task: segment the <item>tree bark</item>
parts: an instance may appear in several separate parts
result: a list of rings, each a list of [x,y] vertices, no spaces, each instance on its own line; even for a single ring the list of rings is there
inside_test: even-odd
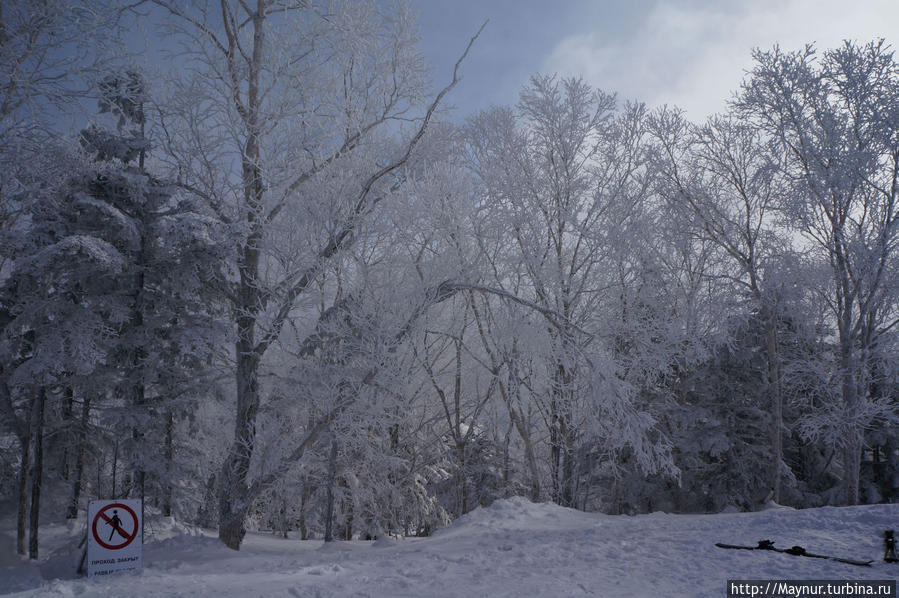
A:
[[[31,480],[31,503],[29,549],[29,558],[34,560],[38,558],[39,550],[38,533],[39,529],[40,499],[42,481],[43,451],[43,425],[45,406],[46,390],[41,386],[32,414],[32,437],[34,444],[34,458],[32,463]]]
[[[216,489],[216,474],[212,473],[208,478],[206,483],[203,502],[198,514],[198,522],[201,527],[208,528],[217,527],[216,514],[217,510],[216,499],[217,494]]]
[[[113,459],[111,467],[111,487],[110,498],[117,498],[117,478],[118,460],[119,444],[117,439],[114,444],[114,448]]]
[[[552,489],[552,501],[557,504],[562,504],[561,493],[561,440],[558,428],[558,409],[556,397],[551,400],[550,409],[550,427],[549,431],[550,449],[550,462]]]
[[[289,527],[287,513],[287,503],[286,498],[282,497],[280,500],[279,513],[279,525],[282,537],[282,538],[287,539],[288,537],[288,529]]]
[[[228,495],[223,492],[219,499],[219,538],[229,549],[238,550],[245,534],[244,521],[249,507],[245,503],[246,498],[245,494],[237,495]],[[227,482],[222,486],[227,487]]]
[[[530,431],[528,430],[522,437],[525,447],[525,452],[526,462],[529,470],[530,478],[530,499],[534,502],[539,502],[541,495],[541,487],[539,473],[537,466],[537,462]],[[516,424],[520,434],[523,432]]]
[[[240,544],[245,534],[244,519],[250,505],[249,489],[247,482],[256,432],[256,419],[260,401],[257,376],[258,359],[252,349],[253,337],[253,323],[239,331],[237,367],[237,417],[235,421],[234,442],[222,469],[219,502],[219,537],[225,545],[234,550],[239,550]]]
[[[856,366],[852,348],[847,346],[842,348],[844,353],[842,361],[843,372],[842,391],[843,401],[847,416],[850,418],[845,447],[843,452],[844,478],[844,486],[846,494],[846,505],[857,505],[859,500],[859,487],[861,444],[860,434],[853,420],[858,407],[858,395],[855,377]]]
[[[29,426],[29,428],[22,445],[21,465],[19,474],[18,487],[17,535],[17,553],[23,556],[27,555],[27,531],[28,509],[28,500],[29,496],[28,491],[29,473],[31,457],[32,434]]]
[[[771,403],[770,425],[771,445],[771,500],[776,503],[780,503],[781,497],[782,467],[783,457],[783,440],[782,436],[783,422],[783,404],[780,383],[779,353],[778,348],[776,322],[774,315],[769,308],[763,306],[762,315],[765,322],[768,369],[767,375],[768,381],[768,391]]]
[[[332,439],[329,458],[326,503],[324,542],[333,542],[334,495],[334,487],[336,483],[337,463],[337,443],[336,439]]]
[[[511,480],[511,457],[510,450],[511,440],[514,423],[510,421],[503,437],[502,445],[503,449],[502,456],[502,466],[503,496],[507,495]]]
[[[308,501],[311,496],[312,490],[310,486],[304,481],[301,491],[299,510],[298,524],[301,540],[307,540],[309,537],[306,516],[306,510]]]
[[[349,487],[344,480],[341,486],[347,489],[345,493],[343,502],[345,515],[344,524],[341,532],[341,536],[344,541],[352,541],[355,513],[353,496],[349,491]]]
[[[227,547],[238,550],[245,533],[244,518],[252,500],[247,483],[250,463],[255,444],[256,422],[260,401],[258,374],[261,352],[257,349],[255,339],[256,320],[262,307],[260,293],[259,270],[264,221],[263,185],[260,156],[259,99],[259,80],[262,61],[265,15],[265,9],[260,0],[252,17],[253,45],[252,55],[248,61],[246,101],[241,100],[239,88],[233,90],[235,106],[246,127],[246,138],[242,151],[242,186],[249,234],[240,251],[239,270],[240,281],[236,323],[237,330],[236,357],[237,416],[235,423],[234,441],[223,467],[220,491],[219,537]],[[236,41],[229,30],[229,68],[234,79],[239,80],[234,60]],[[229,16],[223,14],[226,23]]]
[[[172,411],[166,412],[165,427],[165,464],[166,478],[163,483],[163,495],[162,514],[167,517],[172,516],[173,506],[173,499],[174,487],[172,479],[174,470],[174,415]]]
[[[148,411],[144,378],[144,363],[147,357],[147,351],[139,345],[132,349],[130,375],[133,382],[130,399],[132,411],[138,415],[138,421],[132,428],[132,445],[129,457],[130,465],[133,471],[131,488],[129,494],[136,493],[141,502],[141,520],[144,521],[146,498],[146,478],[145,455],[146,450],[144,439],[151,415]],[[146,256],[146,232],[142,230],[140,234],[140,245],[136,261],[137,273],[135,280],[132,315],[130,324],[132,334],[138,333],[144,328],[144,303]]]
[[[66,519],[76,519],[79,508],[81,488],[84,470],[84,458],[87,441],[88,426],[91,400],[88,394],[83,399],[78,438],[76,449],[76,459],[74,475],[72,482],[72,492],[70,501],[66,515]]]
[[[553,381],[550,419],[551,423],[550,435],[551,447],[551,461],[553,485],[553,501],[562,506],[572,507],[574,496],[573,488],[574,478],[574,465],[573,446],[574,442],[570,425],[572,376],[562,363],[557,363]]]
[[[858,366],[855,345],[856,338],[852,336],[852,304],[847,291],[850,287],[845,280],[849,278],[843,269],[844,277],[842,299],[839,305],[842,311],[839,324],[841,381],[841,392],[844,410],[848,425],[843,453],[845,504],[849,506],[858,504],[859,494],[860,457],[861,437],[855,421],[859,400],[856,374]],[[845,260],[840,259],[837,263],[845,265]]]
[[[562,500],[561,505],[572,508],[575,508],[575,483],[576,479],[575,472],[575,452],[572,445],[572,439],[568,430],[565,430],[563,437],[564,443],[564,450],[562,466],[563,485],[562,488]]]
[[[74,388],[69,384],[64,389],[63,411],[62,415],[63,425],[67,428],[66,435],[66,441],[63,448],[62,465],[62,478],[67,481],[70,479],[71,459],[70,453],[72,449],[71,442],[71,436],[68,427],[72,419],[74,407]]]
[[[466,461],[466,442],[457,442],[456,446],[458,463],[459,479],[459,498],[457,516],[460,517],[468,512],[468,493],[469,493],[467,480],[468,474],[468,465]]]

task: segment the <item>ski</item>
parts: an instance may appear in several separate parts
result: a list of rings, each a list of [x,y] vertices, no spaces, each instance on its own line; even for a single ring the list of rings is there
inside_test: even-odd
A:
[[[802,546],[795,546],[785,549],[774,547],[773,542],[769,540],[760,540],[756,546],[730,545],[732,544],[716,543],[715,545],[720,548],[729,549],[752,550],[765,550],[788,554],[795,556],[824,559],[859,566],[870,566],[873,561],[858,560],[817,554],[808,552]]]

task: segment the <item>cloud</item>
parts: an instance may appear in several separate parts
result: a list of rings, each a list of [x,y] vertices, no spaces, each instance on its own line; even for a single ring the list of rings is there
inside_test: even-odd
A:
[[[664,104],[680,106],[691,118],[700,119],[725,108],[725,102],[738,87],[746,70],[752,67],[751,52],[752,47],[769,48],[776,44],[788,50],[797,49],[812,41],[820,49],[838,46],[845,39],[867,41],[883,37],[890,43],[895,41],[895,26],[899,21],[899,3],[894,0],[858,0],[853,4],[831,0],[764,0],[744,3],[711,1],[689,3],[668,1],[655,4],[639,22],[632,34],[611,37],[598,31],[588,31],[564,37],[543,61],[541,71],[582,76],[595,87],[618,92],[625,98],[641,100],[653,106]]]

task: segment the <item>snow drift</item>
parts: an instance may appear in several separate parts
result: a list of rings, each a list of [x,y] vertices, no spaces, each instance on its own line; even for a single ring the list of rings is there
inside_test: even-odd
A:
[[[890,505],[800,510],[770,509],[761,512],[708,515],[674,515],[659,513],[629,517],[585,513],[549,504],[536,504],[514,497],[471,512],[429,538],[336,542],[284,540],[267,534],[249,534],[239,553],[225,548],[208,531],[190,530],[169,519],[149,518],[143,573],[96,580],[74,578],[79,525],[56,524],[44,537],[55,552],[37,564],[18,561],[8,550],[0,562],[0,593],[23,597],[50,596],[146,597],[241,596],[251,597],[346,596],[602,596],[607,597],[722,596],[727,579],[895,579],[899,565],[882,563],[881,533],[899,523],[899,507]],[[802,545],[810,551],[875,561],[870,568],[760,551],[731,551],[715,548],[714,542],[753,544],[761,539],[771,539],[778,546]],[[3,543],[13,547],[11,521],[3,520]]]

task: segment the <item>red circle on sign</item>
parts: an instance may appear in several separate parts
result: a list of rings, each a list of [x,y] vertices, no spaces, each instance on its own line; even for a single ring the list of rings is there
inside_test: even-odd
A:
[[[114,503],[106,506],[101,509],[94,518],[92,525],[92,534],[96,542],[104,548],[111,550],[121,549],[127,546],[133,541],[137,534],[138,528],[138,518],[134,511],[126,505],[121,503]],[[130,535],[123,543],[117,545],[113,545],[103,541],[99,536],[97,530],[97,524],[101,518],[108,523],[112,520],[103,513],[109,509],[120,508],[127,512],[131,517],[133,521],[132,531]],[[117,526],[114,531],[119,531],[121,536],[125,533]]]

